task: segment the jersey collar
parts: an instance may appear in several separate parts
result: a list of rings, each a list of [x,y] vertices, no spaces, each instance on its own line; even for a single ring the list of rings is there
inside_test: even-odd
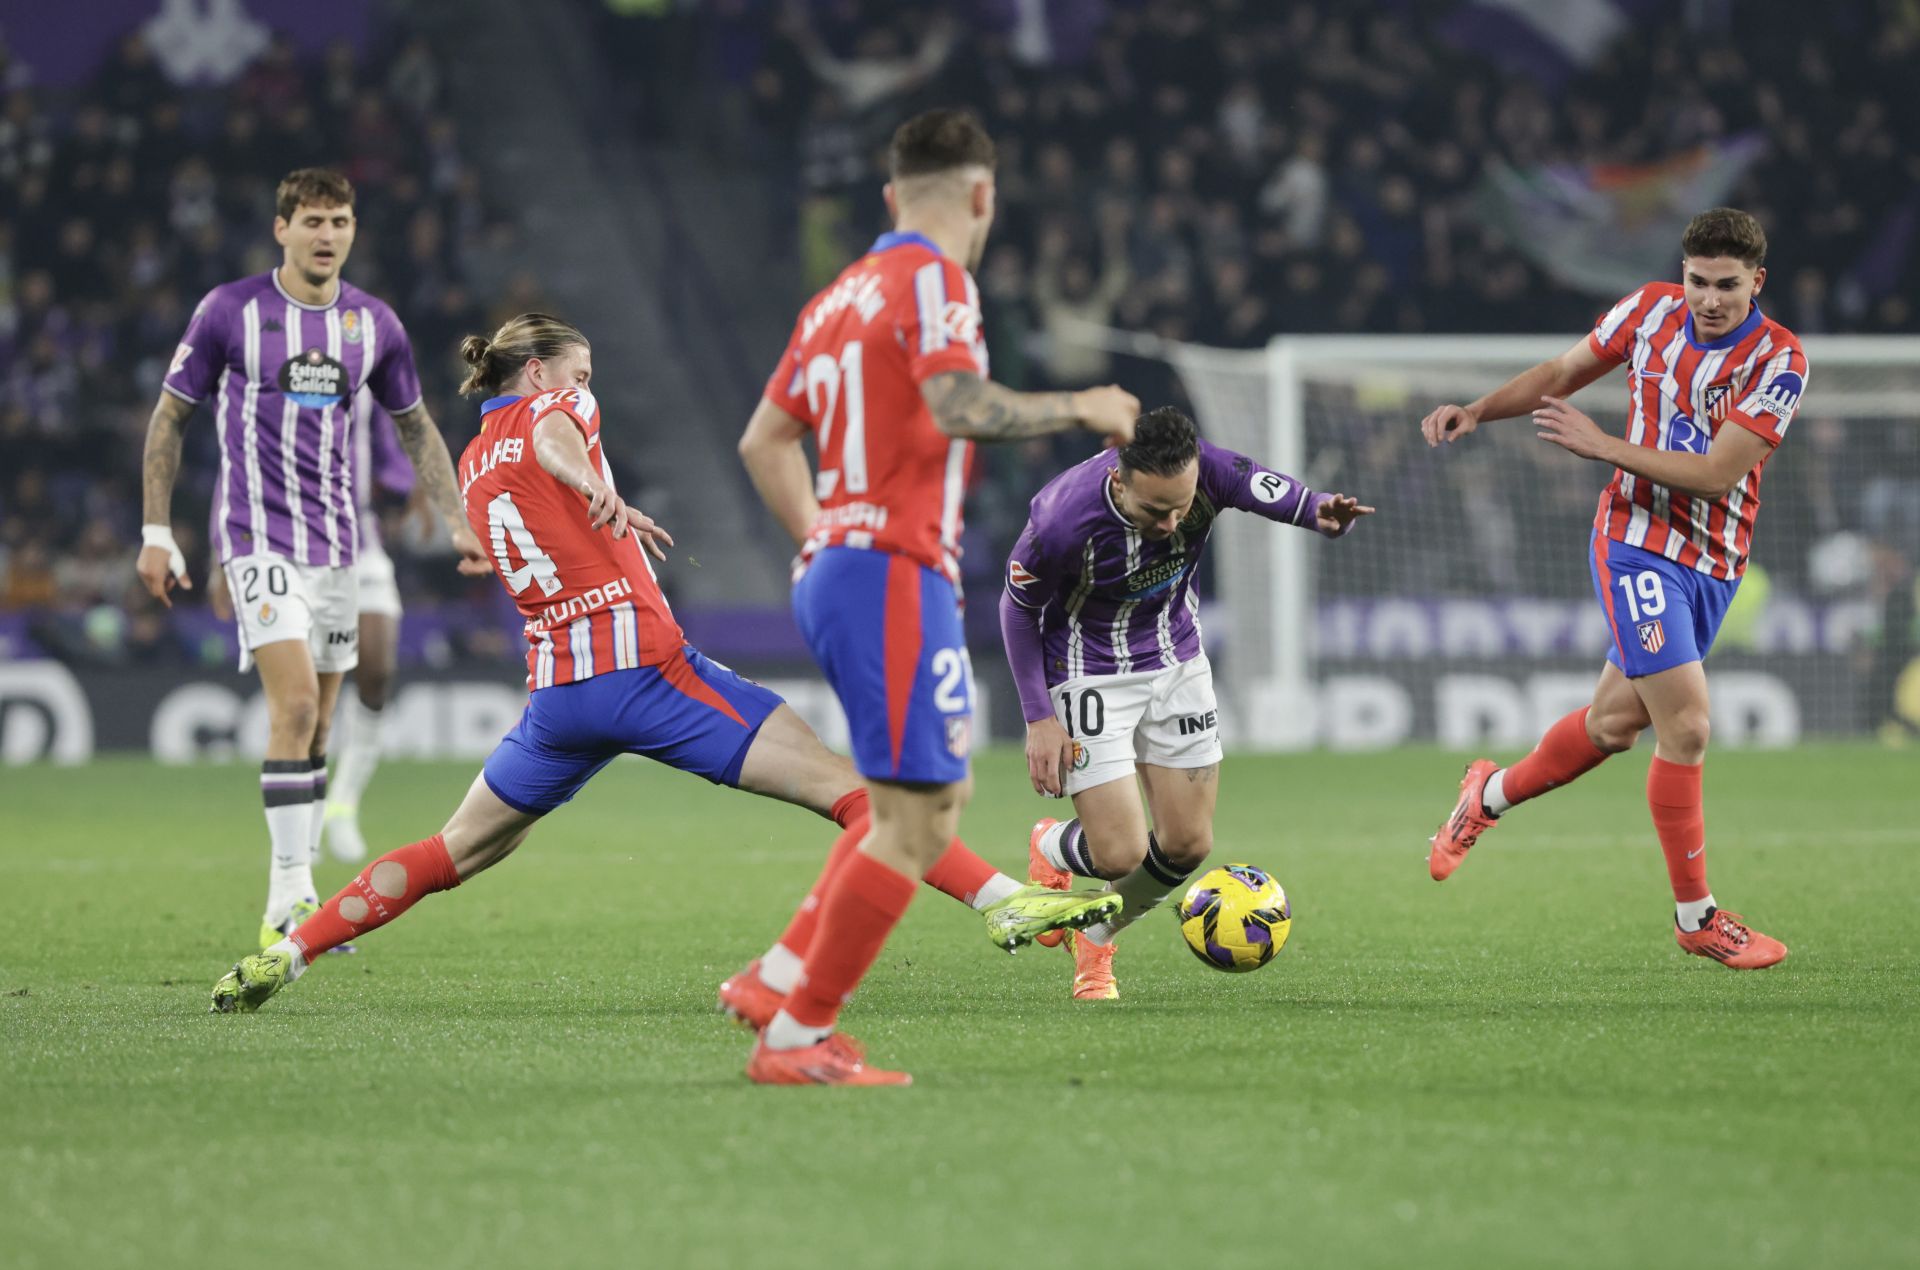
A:
[[[870,249],[870,254],[909,244],[917,244],[925,247],[938,255],[944,255],[937,246],[923,234],[913,231],[890,231],[879,236]]]
[[[480,413],[483,417],[491,412],[523,399],[518,395],[505,395],[494,397],[487,400],[480,406]]]
[[[1693,317],[1689,309],[1683,324],[1684,335],[1689,345],[1697,351],[1717,351],[1735,346],[1752,333],[1765,320],[1757,302],[1750,302],[1750,311],[1744,321],[1726,334],[1711,341],[1703,343],[1696,338]]]
[[[332,299],[323,304],[312,304],[301,301],[292,296],[286,289],[280,278],[280,266],[275,266],[270,272],[273,286],[285,300],[304,310],[312,312],[323,312],[333,308],[339,303],[343,289],[343,279],[336,275]]]

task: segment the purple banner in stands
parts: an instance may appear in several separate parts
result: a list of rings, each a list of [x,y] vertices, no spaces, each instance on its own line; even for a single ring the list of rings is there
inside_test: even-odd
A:
[[[304,57],[316,57],[336,41],[363,48],[371,34],[372,0],[335,0],[313,5],[275,3],[270,0],[88,0],[84,3],[50,4],[43,0],[0,0],[0,36],[18,66],[26,67],[33,85],[64,89],[88,82],[109,59],[125,36],[137,29],[145,32],[158,64],[170,80],[182,85],[216,85],[231,80],[264,51],[275,35],[288,37]]]

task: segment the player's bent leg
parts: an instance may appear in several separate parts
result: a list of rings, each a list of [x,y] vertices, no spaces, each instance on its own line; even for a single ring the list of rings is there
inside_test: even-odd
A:
[[[525,839],[539,815],[505,804],[479,777],[441,833],[382,855],[282,940],[260,953],[242,960],[214,988],[211,1007],[214,1012],[251,1011],[298,978],[319,954],[395,920],[426,895],[450,889],[508,856]]]
[[[821,910],[819,927],[799,982],[760,1037],[746,1072],[756,1083],[907,1084],[907,1075],[867,1068],[857,1048],[834,1034],[840,1010],[866,973],[912,899],[920,877],[950,843],[971,785],[970,779],[944,784],[870,782],[873,828],[837,872]]]
[[[1454,809],[1429,840],[1428,864],[1431,878],[1444,882],[1465,860],[1467,852],[1512,807],[1572,782],[1614,754],[1631,747],[1648,722],[1643,706],[1619,667],[1610,661],[1604,665],[1592,704],[1556,720],[1530,754],[1505,769],[1486,758],[1471,761],[1462,777]]]

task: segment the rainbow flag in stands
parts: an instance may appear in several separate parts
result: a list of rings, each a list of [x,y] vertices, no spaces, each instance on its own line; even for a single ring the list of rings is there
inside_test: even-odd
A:
[[[1630,165],[1596,163],[1544,165],[1522,169],[1495,162],[1477,192],[1476,209],[1524,255],[1561,285],[1613,299],[1653,279],[1675,276],[1681,232],[1695,213],[1723,203],[1741,177],[1766,149],[1765,137],[1750,132],[1691,149],[1654,163]]]

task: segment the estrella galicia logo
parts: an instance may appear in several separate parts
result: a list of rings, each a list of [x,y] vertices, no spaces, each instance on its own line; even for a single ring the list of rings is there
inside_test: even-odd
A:
[[[1788,419],[1795,411],[1804,388],[1804,378],[1796,372],[1786,371],[1776,376],[1763,387],[1755,403],[1758,409],[1766,411],[1783,420]]]
[[[1660,448],[1665,450],[1703,455],[1708,452],[1712,439],[1711,431],[1698,425],[1690,415],[1678,414],[1669,421]]]
[[[329,357],[318,348],[310,348],[304,353],[285,362],[278,375],[278,385],[282,393],[301,406],[316,408],[338,405],[345,399],[345,387],[348,381],[346,369],[342,363]]]

